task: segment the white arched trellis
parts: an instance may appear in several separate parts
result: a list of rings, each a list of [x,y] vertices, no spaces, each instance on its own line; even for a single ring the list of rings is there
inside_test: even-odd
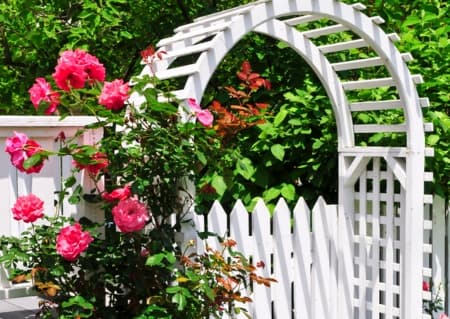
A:
[[[424,222],[423,211],[424,203],[431,203],[430,197],[424,195],[424,182],[430,179],[430,174],[424,173],[424,157],[432,154],[432,150],[425,148],[424,134],[433,127],[423,121],[421,108],[428,105],[427,98],[419,98],[415,85],[422,82],[420,75],[411,75],[406,64],[411,58],[410,54],[401,54],[393,43],[399,39],[396,34],[387,34],[378,26],[384,21],[379,17],[369,17],[362,13],[364,6],[358,3],[350,5],[334,0],[261,0],[240,7],[199,18],[192,23],[176,28],[174,36],[161,40],[157,46],[168,53],[153,66],[159,79],[186,77],[183,87],[173,92],[179,99],[195,98],[200,101],[210,79],[220,62],[238,41],[249,32],[257,32],[284,41],[308,63],[317,75],[329,96],[337,122],[339,159],[338,252],[337,293],[335,302],[337,311],[329,314],[333,318],[422,318],[422,277],[431,270],[423,268],[424,241],[423,236]],[[390,110],[397,109],[404,113],[404,122],[396,124],[354,124],[353,113]],[[406,136],[405,145],[398,147],[367,146],[363,147],[355,145],[356,136],[378,133],[401,133]],[[348,91],[391,87],[396,89],[397,98],[382,99],[374,101],[349,101]],[[370,79],[345,80],[344,71],[383,66],[390,76]],[[358,48],[369,48],[374,56],[360,60],[330,62],[328,56],[334,53]],[[340,32],[351,32],[353,39],[344,42],[318,45],[314,39]],[[334,23],[330,26],[300,31],[295,27],[324,18]],[[196,56],[196,63],[171,67],[172,62],[181,56]],[[146,66],[142,74],[150,74],[154,71]],[[373,305],[384,304],[381,308]]]

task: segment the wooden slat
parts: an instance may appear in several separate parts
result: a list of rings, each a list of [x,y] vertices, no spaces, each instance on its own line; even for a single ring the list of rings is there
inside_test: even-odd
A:
[[[396,109],[403,108],[404,104],[399,98],[394,100],[369,101],[359,102],[354,102],[349,104],[350,111],[354,112],[365,111],[372,111],[383,110]],[[420,98],[419,101],[421,107],[429,107],[429,98]]]
[[[394,276],[394,255],[394,223],[393,225],[394,217],[394,179],[392,171],[388,166],[387,170],[386,187],[386,192],[388,196],[386,203],[386,214],[385,233],[381,236],[385,242],[384,265],[385,270],[384,274],[385,292],[385,298],[384,302],[385,306],[385,314],[386,318],[392,318],[394,310],[393,300]]]
[[[364,89],[368,89],[387,86],[391,87],[396,85],[394,79],[390,77],[383,78],[365,80],[362,80],[342,82],[343,89],[347,91]],[[423,83],[423,79],[421,75],[412,75],[412,79],[415,84]]]
[[[169,50],[166,55],[165,53],[162,57],[163,60],[189,55],[205,51],[211,48],[212,47],[212,43],[213,42],[209,41],[208,42],[204,42],[197,44],[185,47],[181,49]]]
[[[319,197],[313,208],[313,221],[312,225],[313,231],[313,264],[311,284],[312,290],[312,298],[313,316],[310,318],[327,318],[331,317],[330,310],[330,305],[333,301],[331,298],[331,292],[329,288],[331,278],[329,265],[330,261],[330,254],[329,245],[331,225],[332,219],[328,219],[327,214],[326,204],[322,197]],[[289,317],[281,317],[285,319]]]
[[[375,133],[386,132],[384,133],[393,132],[406,132],[407,128],[406,124],[381,125],[375,124],[358,124],[353,126],[354,132],[357,133]],[[431,123],[424,123],[424,128],[425,132],[432,132],[433,130],[433,124]]]
[[[333,63],[332,66],[335,71],[344,71],[358,69],[371,67],[376,66],[384,65],[385,61],[385,60],[380,57],[373,57],[371,58],[361,59],[355,60],[336,63]],[[401,54],[404,61],[409,61],[413,58],[412,57],[410,53]]]
[[[336,25],[329,26],[315,29],[307,31],[302,32],[303,35],[308,38],[317,38],[321,36],[327,35],[340,32],[349,30],[350,29],[346,26],[340,24],[336,24]],[[370,19],[376,24],[380,24],[384,22],[382,18],[378,16],[370,17]]]
[[[292,245],[290,229],[290,224],[291,220],[290,211],[284,199],[280,198],[275,208],[273,216],[273,229],[274,251],[274,277],[277,279],[278,283],[274,285],[274,293],[273,297],[274,305],[274,313],[276,318],[286,318],[290,317],[292,310],[292,304],[291,285],[293,277],[291,263],[291,255],[293,250]]]
[[[322,17],[315,15],[303,15],[305,16],[301,16],[288,19],[282,21],[287,24],[291,26],[297,26],[295,25],[303,24],[315,21],[322,18]],[[355,10],[361,11],[366,9],[365,5],[361,3],[356,3],[351,5]]]
[[[340,24],[336,24],[336,25],[329,26],[315,29],[307,31],[302,32],[302,35],[308,38],[316,38],[322,36],[340,32],[349,30],[349,28],[345,26]]]
[[[372,317],[378,319],[382,310],[378,307],[379,303],[380,291],[378,284],[379,280],[379,265],[380,243],[381,236],[380,235],[380,176],[380,158],[373,158],[373,165],[372,190],[373,198],[371,199],[372,205],[372,221],[371,225],[372,229],[372,239],[371,252],[372,256],[371,263],[371,272],[372,276],[370,285],[372,292],[371,290]]]
[[[189,64],[191,65],[187,65],[164,70],[156,72],[155,76],[159,79],[162,80],[173,78],[181,77],[193,74],[194,73],[198,72],[198,68],[197,64]]]
[[[358,40],[354,40],[325,45],[319,46],[318,48],[321,52],[325,54],[329,53],[333,53],[347,50],[365,47],[368,47],[369,45],[365,40],[361,39],[356,39]],[[399,41],[400,37],[396,33],[392,33],[387,35],[390,40],[394,42]]]
[[[173,97],[168,97],[162,94],[159,94],[158,97],[158,101],[161,102],[170,102],[174,100],[174,99],[181,100],[189,98],[184,90],[175,90],[177,91],[172,91],[170,92]]]
[[[253,231],[252,233],[255,243],[255,250],[253,256],[253,261],[256,263],[261,261],[265,263],[265,267],[259,269],[258,272],[265,277],[273,277],[271,271],[272,267],[271,262],[271,256],[273,252],[273,240],[271,234],[271,226],[270,213],[261,198],[257,203],[252,213],[252,227]],[[271,308],[272,296],[274,293],[272,288],[270,289],[262,285],[254,285],[253,299],[259,302],[252,305],[252,311],[250,315],[255,318],[264,318],[265,315],[271,313]]]
[[[178,33],[171,37],[160,40],[157,44],[158,47],[165,46],[169,44],[185,40],[202,35],[206,37],[212,35],[225,29],[232,23],[228,21],[226,22],[220,23],[210,26],[183,33]]]
[[[350,156],[355,157],[353,156],[364,155],[370,157],[376,157],[376,156],[380,157],[387,156],[400,157],[404,157],[408,156],[409,149],[405,147],[393,147],[371,146],[358,146],[354,147],[339,148],[338,151],[341,153],[345,153],[346,156]],[[434,156],[434,148],[425,148],[425,156],[430,157]]]
[[[360,262],[358,265],[359,270],[358,273],[358,277],[354,279],[356,279],[356,285],[358,286],[360,303],[359,312],[360,315],[364,316],[366,312],[366,302],[367,298],[366,281],[367,249],[368,249],[366,240],[367,230],[367,205],[366,201],[367,187],[367,181],[366,170],[364,169],[360,175],[359,181],[359,185],[358,214],[359,212],[358,236],[357,234],[359,244],[358,255]]]
[[[207,223],[208,231],[217,235],[217,236],[212,236],[208,237],[206,241],[208,246],[214,249],[220,250],[221,248],[220,242],[218,236],[222,238],[228,236],[227,214],[222,207],[218,201],[215,201],[207,216]]]
[[[288,25],[293,26],[300,25],[298,24],[303,24],[315,21],[321,18],[320,16],[312,15],[303,15],[305,16],[301,16],[288,19],[282,21]]]
[[[294,253],[293,257],[294,277],[294,309],[295,319],[312,318],[311,297],[311,267],[312,263],[311,246],[311,236],[310,225],[311,213],[304,199],[300,197],[294,209],[293,236],[293,249]]]

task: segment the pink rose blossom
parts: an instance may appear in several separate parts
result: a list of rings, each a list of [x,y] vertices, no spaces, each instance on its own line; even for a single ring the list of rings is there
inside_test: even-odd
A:
[[[423,291],[430,291],[430,286],[428,282],[427,281],[423,281],[422,283],[422,287]]]
[[[448,319],[450,318],[446,315],[448,314],[443,313],[441,315],[440,313],[439,319]]]
[[[125,102],[128,98],[128,94],[129,88],[128,83],[124,83],[122,79],[117,79],[111,82],[105,82],[101,93],[98,100],[99,104],[100,104],[111,110],[119,110],[123,107]]]
[[[11,162],[19,171],[24,172],[28,174],[33,173],[39,173],[43,166],[43,160],[47,157],[43,157],[40,162],[33,166],[26,169],[23,166],[26,159],[43,150],[41,146],[35,141],[28,138],[24,133],[20,133],[14,132],[14,136],[7,138],[6,141],[5,151],[10,154],[10,158]]]
[[[69,91],[72,89],[80,89],[84,87],[86,81],[87,75],[82,66],[74,64],[58,64],[55,69],[55,71],[52,75],[58,88],[59,88],[65,91]]]
[[[59,233],[56,240],[56,249],[57,253],[61,255],[65,259],[69,261],[75,261],[82,252],[86,250],[93,239],[88,231],[83,232],[79,223],[75,223],[74,225],[70,225],[62,228]]]
[[[102,194],[102,198],[105,200],[109,202],[113,202],[117,200],[121,201],[127,199],[131,196],[131,192],[130,185],[126,185],[122,188],[118,188],[109,193],[106,192]]]
[[[33,194],[28,194],[30,195],[22,196],[18,197],[17,200],[12,209],[13,215],[14,220],[21,220],[27,223],[31,223],[44,216],[43,209],[44,202]]]
[[[60,101],[60,96],[58,92],[54,92],[51,87],[49,83],[43,78],[37,78],[34,85],[29,89],[30,99],[32,103],[36,110],[38,109],[39,105],[43,102],[47,103],[48,105],[47,109],[45,110],[45,114],[49,115],[54,113]]]
[[[149,213],[145,205],[136,199],[131,199],[131,198],[119,202],[112,210],[113,219],[115,223],[121,232],[133,232],[138,231],[144,228],[146,224],[149,220]]]
[[[206,109],[202,109],[195,99],[190,98],[189,100],[188,98],[188,104],[190,108],[195,114],[197,119],[203,126],[207,127],[211,127],[213,123],[214,119],[213,115],[210,111]]]
[[[90,85],[95,81],[104,81],[106,72],[104,67],[96,57],[80,49],[73,50],[75,51],[69,50],[63,52],[58,60],[53,77],[58,87],[63,90],[68,91],[71,89],[79,89],[84,87],[86,79]]]
[[[84,72],[87,74],[87,78],[91,81],[97,81],[104,82],[106,73],[104,66],[99,62],[98,58],[90,54],[85,51],[78,49],[74,51],[69,51],[71,50],[66,51],[62,54],[61,59],[65,63],[75,63],[83,67]]]

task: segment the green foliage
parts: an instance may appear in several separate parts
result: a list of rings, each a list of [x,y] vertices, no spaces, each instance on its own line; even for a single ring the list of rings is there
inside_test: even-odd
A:
[[[236,5],[239,1],[216,1],[172,0],[163,2],[139,0],[132,1],[118,0],[8,0],[0,2],[0,114],[35,114],[28,100],[27,91],[38,76],[52,73],[58,53],[66,49],[83,48],[95,55],[105,64],[111,78],[122,78],[128,80],[141,69],[139,52],[152,43],[156,43],[159,39],[172,34],[172,30],[178,26],[192,21],[194,17]]]

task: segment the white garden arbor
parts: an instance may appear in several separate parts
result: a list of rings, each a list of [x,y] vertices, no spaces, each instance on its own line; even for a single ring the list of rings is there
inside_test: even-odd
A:
[[[177,28],[174,35],[159,42],[158,47],[168,53],[155,63],[156,76],[161,79],[181,77],[186,79],[182,87],[173,92],[179,99],[195,98],[200,101],[210,79],[215,70],[227,53],[249,32],[261,33],[285,42],[307,62],[321,81],[330,99],[336,120],[338,136],[339,168],[339,201],[337,207],[337,243],[324,243],[328,245],[335,245],[337,258],[336,279],[337,294],[327,302],[336,310],[325,313],[329,318],[422,318],[422,298],[429,298],[422,293],[423,276],[431,278],[431,267],[423,264],[424,254],[431,252],[431,245],[424,242],[424,228],[430,230],[432,226],[424,220],[424,205],[431,204],[432,197],[424,194],[424,182],[432,180],[431,174],[424,172],[424,158],[433,154],[432,150],[425,147],[424,133],[433,129],[431,125],[423,122],[421,108],[428,105],[427,99],[418,97],[416,87],[422,80],[420,75],[411,75],[406,64],[412,57],[407,53],[400,53],[393,42],[400,40],[396,34],[387,34],[378,26],[384,21],[379,17],[368,17],[362,11],[365,6],[359,3],[350,5],[334,0],[261,0],[229,10],[199,18],[192,23]],[[385,109],[403,111],[404,123],[384,124],[354,124],[354,114],[374,111],[383,116]],[[399,147],[359,146],[355,142],[379,132],[405,134],[405,144]],[[388,86],[395,90],[395,99],[390,92],[389,97],[372,100],[357,101],[349,99],[349,91],[375,89]],[[345,79],[344,72],[372,67],[385,67],[387,77],[363,79]],[[337,61],[340,52],[359,49],[370,50],[370,58],[347,61]],[[351,33],[351,39],[342,42],[317,45],[315,39],[341,32]],[[172,62],[183,56],[195,56],[196,63],[172,67]],[[310,29],[311,22],[325,18],[332,22],[325,27]],[[143,75],[152,73],[148,66],[143,69]],[[299,32],[297,25],[303,26]]]

